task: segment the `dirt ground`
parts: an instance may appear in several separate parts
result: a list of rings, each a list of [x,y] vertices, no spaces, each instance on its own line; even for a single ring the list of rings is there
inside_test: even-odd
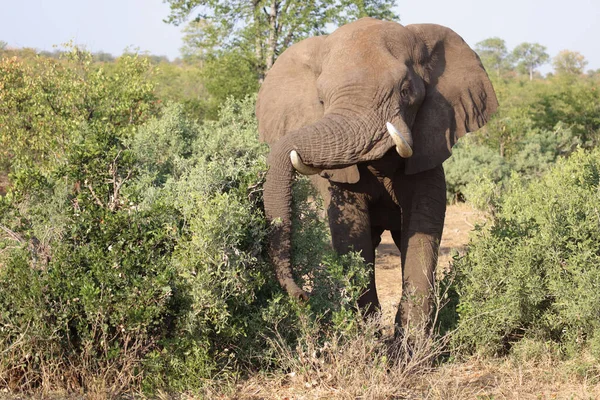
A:
[[[386,324],[392,325],[401,295],[401,284],[400,253],[387,230],[383,235],[381,244],[377,247],[376,266],[376,282],[378,294],[381,303]],[[484,215],[465,203],[450,205],[447,209],[438,262],[438,269],[448,269],[454,251],[464,252],[470,233],[473,229],[475,224],[484,220]]]

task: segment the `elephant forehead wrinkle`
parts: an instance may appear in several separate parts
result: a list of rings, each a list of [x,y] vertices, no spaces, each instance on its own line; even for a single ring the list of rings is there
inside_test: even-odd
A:
[[[353,61],[345,63],[335,60],[331,60],[328,64],[323,66],[323,70],[317,82],[321,90],[332,90],[340,88],[356,86],[358,85],[368,89],[370,87],[375,89],[383,87],[391,88],[399,81],[405,78],[408,72],[408,68],[389,55],[386,58],[380,55],[365,59],[359,59],[356,57],[349,58]]]
[[[337,46],[329,51],[325,60],[324,65],[331,63],[333,65],[346,65],[356,67],[378,66],[387,63],[387,59],[392,58],[388,51],[383,51],[385,48],[382,38],[375,41],[366,41],[366,43],[359,43],[362,41],[353,41]]]

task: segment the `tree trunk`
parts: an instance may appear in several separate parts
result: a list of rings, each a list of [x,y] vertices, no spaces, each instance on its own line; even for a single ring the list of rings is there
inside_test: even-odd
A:
[[[277,24],[278,10],[279,4],[276,0],[272,0],[270,9],[269,20],[269,36],[267,46],[267,51],[265,63],[266,68],[265,69],[267,72],[272,67],[275,59],[275,54],[277,43],[278,38],[277,31]]]
[[[530,67],[529,70],[529,78],[531,82],[533,79],[533,67]]]
[[[255,47],[256,69],[257,76],[259,85],[262,85],[265,75],[265,70],[263,66],[262,44],[261,40],[260,17],[260,11],[261,13],[259,2],[258,0],[253,0],[252,3],[253,7],[253,11],[255,30]]]

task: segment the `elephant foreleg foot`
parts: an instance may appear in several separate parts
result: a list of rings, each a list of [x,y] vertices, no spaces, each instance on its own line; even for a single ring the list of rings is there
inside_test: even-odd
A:
[[[435,269],[437,262],[437,256],[439,248],[439,235],[409,232],[403,248],[403,281],[402,300],[395,319],[397,329],[415,329],[428,332],[432,322],[430,317],[433,301],[435,278]]]

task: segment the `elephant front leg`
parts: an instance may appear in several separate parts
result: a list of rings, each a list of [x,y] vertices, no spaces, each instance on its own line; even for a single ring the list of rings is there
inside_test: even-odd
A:
[[[396,316],[396,323],[398,327],[405,327],[409,324],[413,326],[429,328],[435,272],[438,256],[439,246],[443,229],[446,207],[446,188],[443,168],[440,166],[435,169],[418,174],[403,177],[401,198],[403,211],[402,231],[392,232],[394,240],[399,246],[401,253],[403,276],[403,300]]]
[[[380,309],[375,283],[375,246],[373,242],[378,236],[373,234],[369,215],[368,202],[365,194],[348,191],[336,184],[332,184],[329,189],[330,199],[328,207],[328,216],[334,250],[341,255],[354,251],[359,251],[369,271],[369,283],[365,291],[358,300],[358,305],[366,316],[372,315]]]
[[[434,233],[425,233],[408,230],[401,232],[392,232],[396,236],[400,236],[399,240],[402,257],[403,270],[403,281],[402,300],[395,319],[395,324],[399,327],[405,327],[410,324],[411,326],[429,328],[433,290],[435,281],[435,271],[441,235]]]

